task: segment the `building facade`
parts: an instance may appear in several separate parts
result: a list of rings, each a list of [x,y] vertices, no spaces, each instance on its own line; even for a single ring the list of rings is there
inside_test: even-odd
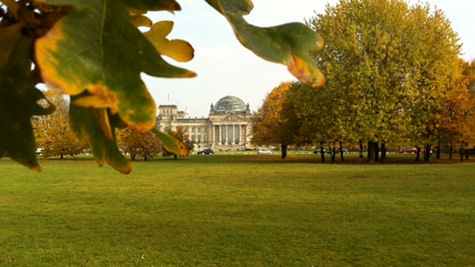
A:
[[[159,130],[166,132],[171,130],[175,131],[179,127],[183,128],[191,141],[195,142],[195,150],[199,150],[209,148],[219,151],[230,151],[250,148],[251,130],[251,114],[248,103],[247,106],[240,98],[233,96],[227,96],[220,99],[215,105],[211,104],[209,118],[187,118],[185,112],[179,111],[177,105],[159,105],[159,114],[157,118],[157,126]]]

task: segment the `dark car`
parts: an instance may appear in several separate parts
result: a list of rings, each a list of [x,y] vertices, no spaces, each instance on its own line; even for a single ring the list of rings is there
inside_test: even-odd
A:
[[[314,154],[319,154],[321,153],[320,148],[315,148],[313,151]],[[327,154],[331,154],[332,152],[332,150],[330,150],[324,149],[323,152]],[[340,148],[335,148],[335,153],[338,154],[340,153]],[[343,148],[343,153],[349,153],[349,151],[345,148]]]
[[[201,151],[200,151],[196,154],[201,155],[211,155],[215,153],[212,149],[206,149]]]
[[[313,151],[314,154],[320,154],[321,152],[321,148],[315,148]],[[325,153],[328,151],[325,149],[323,149],[323,152]]]

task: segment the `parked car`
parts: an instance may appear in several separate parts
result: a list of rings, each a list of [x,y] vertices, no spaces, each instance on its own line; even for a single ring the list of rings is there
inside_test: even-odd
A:
[[[321,153],[320,148],[315,148],[313,151],[314,154],[319,154]],[[324,149],[323,152],[327,154],[331,154],[332,152],[332,150],[330,150]],[[335,153],[338,154],[340,153],[340,148],[335,148]],[[349,153],[349,151],[345,148],[343,148],[343,153]]]
[[[401,150],[400,153],[407,154],[416,154],[417,152],[417,148],[405,148]],[[423,156],[425,154],[425,150],[421,149],[420,152]],[[431,156],[433,154],[432,149],[430,152]]]
[[[417,149],[415,148],[405,148],[401,150],[400,153],[407,154],[415,154],[417,153]]]
[[[349,151],[345,148],[342,149],[343,153],[347,154],[345,153],[349,153]],[[340,152],[340,148],[336,148],[335,151],[335,153],[339,154]]]
[[[272,151],[267,149],[262,149],[258,150],[257,154],[272,154]]]
[[[315,148],[313,151],[314,154],[320,154],[321,153],[321,149],[319,148]],[[327,153],[327,150],[325,149],[323,149],[323,153]]]
[[[206,149],[201,151],[200,151],[196,154],[199,155],[211,155],[216,153],[211,149]]]

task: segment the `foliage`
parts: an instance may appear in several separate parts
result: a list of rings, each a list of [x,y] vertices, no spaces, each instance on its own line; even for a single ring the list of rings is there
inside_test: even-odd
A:
[[[458,77],[458,82],[454,87],[443,99],[443,104],[441,108],[440,118],[438,122],[440,137],[441,141],[449,142],[456,141],[469,140],[473,139],[472,135],[475,134],[471,129],[470,121],[474,114],[475,110],[473,95],[468,89],[470,81],[470,77],[468,73],[461,73]],[[459,62],[460,68],[467,72],[469,72],[468,63],[461,60]]]
[[[68,0],[0,0],[0,94],[1,129],[0,156],[8,156],[34,169],[39,170],[34,151],[34,140],[30,122],[31,116],[51,113],[51,109],[38,106],[36,101],[45,97],[35,87],[40,81],[71,96],[70,119],[72,128],[79,138],[88,143],[99,165],[107,163],[122,173],[131,172],[131,164],[120,152],[116,144],[115,129],[127,126],[143,132],[150,131],[155,126],[156,106],[140,76],[142,72],[155,77],[174,78],[186,78],[196,76],[192,71],[170,65],[161,56],[167,56],[182,62],[193,59],[193,48],[187,42],[180,40],[170,40],[166,38],[173,26],[172,22],[158,22],[154,24],[146,15],[146,11],[167,11],[172,12],[180,10],[180,5],[175,0],[142,0],[132,1],[92,0],[88,1]],[[242,18],[254,8],[249,0],[207,0],[206,2],[227,18],[241,43],[264,59],[284,64],[301,81],[314,86],[323,84],[325,80],[310,58],[309,51],[319,49],[322,45],[322,39],[306,26],[298,23],[293,23],[267,28],[260,28],[249,24]],[[177,149],[173,153],[187,155],[183,145],[175,144],[168,147]],[[175,143],[168,135],[153,130],[157,137],[166,139],[165,143]],[[149,31],[143,33],[136,28],[140,26],[149,27]]]
[[[185,129],[182,127],[177,127],[175,131],[172,130],[168,132],[167,133],[176,140],[180,141],[180,143],[184,145],[187,151],[192,151],[194,147],[194,142],[191,141],[186,133]],[[164,145],[164,152],[170,153],[174,155],[173,150],[169,149],[167,145]]]
[[[282,157],[285,158],[286,148],[289,145],[297,143],[298,138],[297,136],[300,126],[299,121],[295,113],[294,104],[289,97],[290,92],[295,85],[295,83],[285,82],[287,83],[282,83],[271,91],[267,96],[262,106],[252,117],[252,128],[253,136],[251,142],[257,145],[266,145],[281,144],[282,150]]]
[[[143,157],[146,162],[150,156],[153,156],[161,152],[161,145],[160,141],[156,138],[154,134],[150,132],[142,132],[130,127],[128,127],[120,131],[118,138],[118,144],[122,149],[125,153],[129,153],[132,160],[135,160],[137,156]]]
[[[428,5],[424,6],[414,6],[410,18],[412,27],[408,30],[415,38],[410,40],[415,43],[411,46],[410,55],[414,55],[415,60],[410,62],[411,83],[415,84],[414,88],[409,96],[408,107],[411,111],[410,115],[411,127],[408,137],[416,144],[420,143],[429,144],[434,142],[441,132],[444,109],[452,104],[452,110],[463,111],[465,105],[463,101],[454,103],[453,98],[466,98],[466,86],[462,82],[462,66],[459,59],[460,49],[458,37],[451,27],[450,23],[445,17],[442,11],[438,10],[431,13]]]
[[[31,38],[22,34],[22,25],[17,23],[12,25],[4,25],[4,20],[2,20],[0,30],[0,129],[0,157],[8,156],[15,160],[36,171],[41,170],[36,159],[34,135],[30,120],[33,115],[43,115],[51,113],[54,109],[52,106],[45,108],[39,105],[37,101],[44,98],[42,92],[35,88],[33,83],[30,79],[31,72],[30,50],[34,40]]]
[[[405,1],[369,0],[340,1],[336,6],[327,6],[326,12],[313,18],[307,23],[321,34],[326,46],[321,53],[315,54],[314,58],[325,73],[328,82],[324,88],[317,90],[303,87],[295,94],[297,113],[304,125],[310,125],[315,131],[312,137],[315,142],[333,142],[343,140],[354,142],[366,141],[371,143],[406,142],[417,144],[432,142],[440,131],[440,120],[443,106],[448,96],[456,92],[461,70],[458,57],[460,52],[457,36],[440,10],[431,11],[430,5],[410,7]]]
[[[68,104],[62,95],[52,91],[47,91],[45,95],[49,102],[56,106],[55,112],[47,116],[35,116],[32,120],[36,143],[38,149],[44,157],[58,156],[62,159],[64,155],[75,155],[81,153],[85,149],[86,145],[84,142],[79,141],[73,132],[69,124],[68,115]]]
[[[459,112],[462,116],[461,115],[462,122],[459,129],[461,136],[460,140],[469,144],[475,145],[475,59],[471,62],[463,62],[463,75],[461,84],[462,86],[460,89],[463,92],[462,97],[459,102],[463,103],[464,109],[460,109]],[[465,91],[463,86],[466,86],[466,90]]]

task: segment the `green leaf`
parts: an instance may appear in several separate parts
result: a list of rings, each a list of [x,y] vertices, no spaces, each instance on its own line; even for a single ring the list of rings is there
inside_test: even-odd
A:
[[[264,28],[254,26],[247,23],[243,17],[251,12],[253,6],[251,0],[205,0],[219,12],[224,15],[233,28],[235,34],[240,42],[246,47],[262,58],[273,62],[285,64],[290,72],[303,83],[310,86],[316,87],[324,85],[325,79],[323,75],[312,60],[310,53],[323,47],[323,42],[319,35],[301,23],[294,23],[286,24],[274,27]]]
[[[123,3],[129,7],[132,8],[139,10],[144,10],[157,11],[164,10],[172,12],[181,10],[180,6],[176,1],[172,0],[122,0]]]
[[[59,5],[69,5],[74,8],[72,12],[57,22],[47,35],[39,39],[36,43],[36,56],[44,81],[50,86],[60,88],[67,94],[78,95],[87,90],[88,94],[86,99],[75,98],[74,104],[90,108],[109,108],[113,114],[118,113],[121,119],[130,126],[142,131],[151,129],[155,124],[156,105],[140,77],[141,72],[158,77],[194,77],[195,73],[180,68],[174,67],[165,62],[151,43],[129,21],[129,8],[140,9],[144,8],[157,9],[165,9],[174,6],[174,1],[132,1],[92,0],[87,1],[71,0],[42,0],[38,2]]]
[[[88,143],[92,151],[99,166],[103,166],[106,161],[110,165],[115,169],[122,173],[127,174],[131,172],[132,168],[131,164],[122,154],[117,147],[114,126],[111,126],[111,120],[113,120],[107,110],[103,108],[87,108],[71,105],[70,108],[70,120],[72,129],[78,137]],[[76,97],[72,97],[71,101],[74,101]]]
[[[155,128],[152,128],[152,132],[157,138],[161,140],[166,150],[171,153],[175,154],[179,156],[183,156],[185,157],[189,155],[189,152],[185,145],[182,142],[167,134],[162,132]]]
[[[29,58],[30,51],[33,43],[32,39],[25,37],[21,35],[22,26],[21,23],[6,27],[0,27],[0,138],[0,157],[8,156],[15,160],[36,171],[41,170],[38,164],[35,153],[35,145],[32,127],[30,119],[34,115],[42,115],[51,113],[55,107],[43,108],[37,103],[39,99],[44,99],[43,93],[34,87],[30,80],[30,71],[32,62]]]

